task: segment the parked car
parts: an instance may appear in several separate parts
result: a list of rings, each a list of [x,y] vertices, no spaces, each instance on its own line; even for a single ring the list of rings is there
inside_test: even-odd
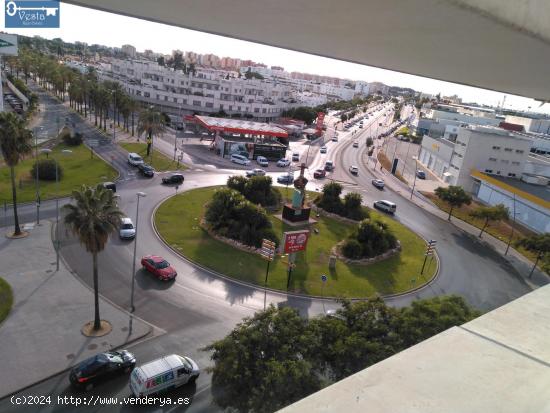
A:
[[[269,165],[267,158],[266,158],[263,156],[258,156],[256,159],[257,163],[261,166],[266,167]]]
[[[129,217],[125,217],[121,219],[121,224],[119,232],[119,237],[124,240],[129,239],[134,239],[135,237],[136,231],[134,225],[132,221]]]
[[[141,156],[140,156],[136,153],[129,153],[127,158],[128,164],[133,165],[131,166],[136,166],[140,164],[143,164],[144,162]]]
[[[354,175],[358,175],[359,170],[357,166],[353,165],[349,167],[349,172]]]
[[[320,149],[320,153],[322,154],[326,154],[327,152],[327,148],[326,146],[322,146]]]
[[[359,147],[359,143],[356,141],[355,141],[352,146],[354,147],[352,148],[358,148]]]
[[[363,128],[363,124],[360,124],[359,127],[361,130]]]
[[[177,275],[176,270],[163,258],[159,256],[153,255],[144,256],[141,260],[141,264],[144,269],[154,275],[160,280],[166,281],[175,279]]]
[[[283,158],[284,159],[279,159],[277,162],[277,166],[280,167],[286,167],[290,165],[290,160]]]
[[[280,176],[277,178],[277,182],[279,183],[288,185],[293,183],[294,181],[294,177],[293,173],[289,173]]]
[[[183,174],[178,173],[174,173],[169,175],[162,178],[162,183],[165,184],[181,184],[184,182],[184,178]]]
[[[200,374],[200,370],[196,362],[190,358],[172,354],[147,363],[134,369],[131,374],[129,386],[132,394],[136,397],[141,397],[154,395],[186,384],[195,382]]]
[[[426,175],[424,171],[420,170],[417,170],[416,172],[416,176],[420,179],[426,179]]]
[[[380,179],[373,179],[371,182],[373,186],[377,187],[375,188],[383,189],[385,185],[384,181]]]
[[[86,390],[90,390],[96,385],[106,381],[114,377],[123,373],[129,373],[134,367],[136,363],[135,355],[126,350],[118,350],[101,353],[86,359],[72,368],[69,377],[70,382],[74,387]]]
[[[153,177],[154,175],[154,170],[150,165],[143,163],[137,165],[138,170],[143,176],[148,177]]]
[[[230,160],[231,158],[231,162],[232,162],[243,165],[248,165],[250,164],[250,160],[246,157],[244,155],[236,154],[232,154]]]
[[[314,171],[313,176],[314,178],[318,179],[326,177],[326,171],[323,169],[318,169]]]
[[[394,214],[396,210],[396,204],[390,201],[384,200],[374,201],[374,208],[378,209],[391,214]]]
[[[333,161],[329,160],[325,162],[324,170],[326,171],[330,171],[334,170],[334,165]]]
[[[293,153],[292,156],[292,161],[294,162],[298,162],[300,159],[300,154],[298,153]]]
[[[114,192],[116,192],[116,184],[113,182],[103,182],[103,187],[110,190]]]
[[[331,141],[336,142],[338,142],[338,136],[333,136],[331,140]]]
[[[258,168],[257,168],[250,170],[246,171],[246,175],[247,177],[258,176],[265,176],[266,172],[265,170]]]

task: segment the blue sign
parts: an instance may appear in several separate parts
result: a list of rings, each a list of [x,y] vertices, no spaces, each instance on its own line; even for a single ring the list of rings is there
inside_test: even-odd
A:
[[[5,2],[5,28],[60,28],[60,2],[57,0],[44,0],[40,1],[34,0],[11,0]]]
[[[321,279],[323,283],[327,281],[327,277],[326,275],[322,275],[321,278]]]

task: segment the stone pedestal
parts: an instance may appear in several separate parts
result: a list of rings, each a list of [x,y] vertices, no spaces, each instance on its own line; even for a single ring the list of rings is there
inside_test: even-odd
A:
[[[283,208],[282,216],[283,220],[289,221],[293,223],[298,223],[302,222],[306,225],[309,221],[310,214],[311,208],[305,206],[299,209],[292,206],[292,204],[285,204]]]

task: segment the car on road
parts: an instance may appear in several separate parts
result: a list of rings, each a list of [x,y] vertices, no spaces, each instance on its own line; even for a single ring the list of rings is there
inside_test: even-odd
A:
[[[356,141],[355,141],[352,146],[354,147],[352,148],[358,148],[359,147],[359,143]]]
[[[180,173],[174,173],[169,175],[162,178],[162,183],[165,184],[182,184],[184,181],[184,175]]]
[[[326,146],[322,146],[320,149],[320,153],[322,154],[326,154],[327,152],[327,148]]]
[[[394,214],[396,210],[396,204],[390,201],[384,200],[378,200],[380,201],[375,201],[373,205],[375,209],[378,209],[391,214]]]
[[[300,159],[300,154],[298,153],[293,153],[292,156],[292,161],[294,162],[298,162]]]
[[[150,165],[143,163],[138,165],[137,166],[138,170],[141,174],[142,175],[146,177],[153,177],[154,175],[154,170]]]
[[[130,390],[134,397],[147,397],[168,391],[189,383],[194,383],[200,374],[200,369],[195,361],[188,357],[172,354],[157,359],[135,368],[130,375]]]
[[[231,162],[243,165],[248,165],[250,164],[250,160],[246,157],[244,155],[236,154],[232,154],[230,159],[231,161]]]
[[[338,142],[338,136],[333,136],[331,140],[331,141],[336,142]]]
[[[359,127],[361,130],[363,128],[363,124],[360,124]]]
[[[313,176],[316,179],[318,179],[326,177],[326,171],[323,169],[318,169],[314,171]]]
[[[142,257],[141,262],[142,268],[154,275],[160,280],[166,281],[175,279],[177,275],[176,270],[163,258],[159,256],[154,255],[150,255]]]
[[[269,164],[267,158],[263,156],[258,156],[256,159],[256,161],[260,166],[267,167]]]
[[[277,178],[277,182],[279,183],[288,185],[293,183],[294,181],[294,177],[293,173],[289,173],[280,176]]]
[[[420,170],[417,170],[416,172],[416,176],[420,179],[426,179],[426,175],[424,171]]]
[[[371,182],[373,186],[374,186],[379,189],[383,189],[385,185],[384,181],[380,179],[373,179]]]
[[[334,162],[330,160],[327,160],[325,163],[324,170],[326,171],[330,171],[334,170]]]
[[[116,351],[109,351],[98,354],[84,360],[71,369],[69,380],[73,387],[86,390],[90,390],[96,385],[106,381],[114,377],[124,373],[129,373],[134,369],[136,362],[135,356],[127,350],[120,350]]]
[[[121,224],[119,232],[119,235],[120,239],[126,240],[130,239],[134,239],[135,237],[136,232],[135,227],[132,221],[129,217],[125,217],[121,219]]]
[[[276,165],[279,167],[286,167],[290,165],[291,161],[285,158],[283,158],[278,160]]]
[[[141,156],[140,156],[136,153],[129,153],[127,158],[128,164],[132,165],[133,166],[137,166],[144,163],[144,162]]]
[[[349,167],[349,172],[354,175],[358,175],[359,170],[357,166],[353,165]]]
[[[258,168],[257,168],[250,170],[246,171],[246,175],[247,177],[260,176],[264,176],[266,175],[266,171],[262,169]]]

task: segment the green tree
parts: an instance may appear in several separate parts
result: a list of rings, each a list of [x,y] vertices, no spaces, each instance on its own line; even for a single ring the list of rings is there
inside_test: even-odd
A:
[[[341,115],[340,118],[342,122],[344,122],[348,120],[348,118],[346,114],[345,113]]]
[[[370,137],[369,136],[366,140],[366,145],[369,149],[374,144],[373,139]]]
[[[354,259],[361,258],[371,258],[380,255],[397,246],[397,240],[396,238],[385,223],[377,220],[367,219],[363,219],[358,226],[355,231],[351,234],[343,245],[342,252],[346,257]],[[357,249],[352,240],[357,241],[361,247],[361,251],[359,256],[357,256]],[[345,253],[354,254],[349,256]]]
[[[340,214],[342,214],[343,210],[342,200],[339,198],[343,188],[342,185],[336,182],[329,182],[323,186],[322,193],[318,199],[316,200],[316,204],[321,208],[329,212]]]
[[[498,205],[488,207],[486,206],[481,206],[476,209],[468,214],[472,217],[484,220],[484,224],[479,234],[480,239],[483,233],[491,221],[496,221],[503,220],[508,218],[509,213],[508,209],[502,204],[496,204]]]
[[[536,256],[535,262],[529,274],[530,279],[534,271],[537,266],[540,259],[547,258],[550,253],[550,233],[544,233],[542,234],[538,234],[519,240],[515,245],[523,247],[527,250],[537,255]]]
[[[366,212],[362,206],[362,197],[360,193],[351,192],[344,196],[343,208],[347,217],[354,220],[360,221],[368,216]]]
[[[458,186],[450,186],[446,188],[444,187],[439,187],[435,189],[435,193],[438,198],[448,203],[450,207],[448,218],[450,222],[453,209],[458,208],[465,204],[468,205],[471,203],[471,196],[466,193],[462,187]]]
[[[99,330],[101,326],[100,321],[99,307],[98,268],[98,255],[105,247],[111,234],[116,231],[120,224],[121,219],[124,215],[118,208],[114,194],[111,190],[106,189],[101,183],[94,189],[83,185],[80,190],[76,190],[72,192],[72,198],[76,204],[67,204],[63,208],[67,213],[64,219],[65,223],[78,238],[79,241],[92,256],[93,268],[94,303],[94,330]]]
[[[151,148],[153,144],[153,138],[165,132],[165,121],[164,117],[161,113],[152,106],[148,108],[141,111],[139,115],[137,131],[138,135],[145,133],[147,136],[147,156],[152,156]]]
[[[318,390],[323,386],[321,380],[315,372],[315,366],[307,358],[316,341],[309,331],[307,319],[301,317],[296,310],[287,307],[280,309],[270,306],[266,311],[256,313],[252,318],[246,318],[234,328],[232,332],[223,339],[217,341],[202,350],[213,352],[211,356],[215,366],[211,368],[215,402],[223,409],[232,408],[244,412],[273,412]]]
[[[17,197],[15,173],[15,167],[23,157],[31,152],[32,148],[32,132],[26,129],[24,121],[18,117],[15,113],[9,112],[2,112],[0,115],[0,149],[5,163],[10,169],[10,174],[12,190],[12,196],[14,219],[14,236],[22,235],[19,223],[17,208]]]

